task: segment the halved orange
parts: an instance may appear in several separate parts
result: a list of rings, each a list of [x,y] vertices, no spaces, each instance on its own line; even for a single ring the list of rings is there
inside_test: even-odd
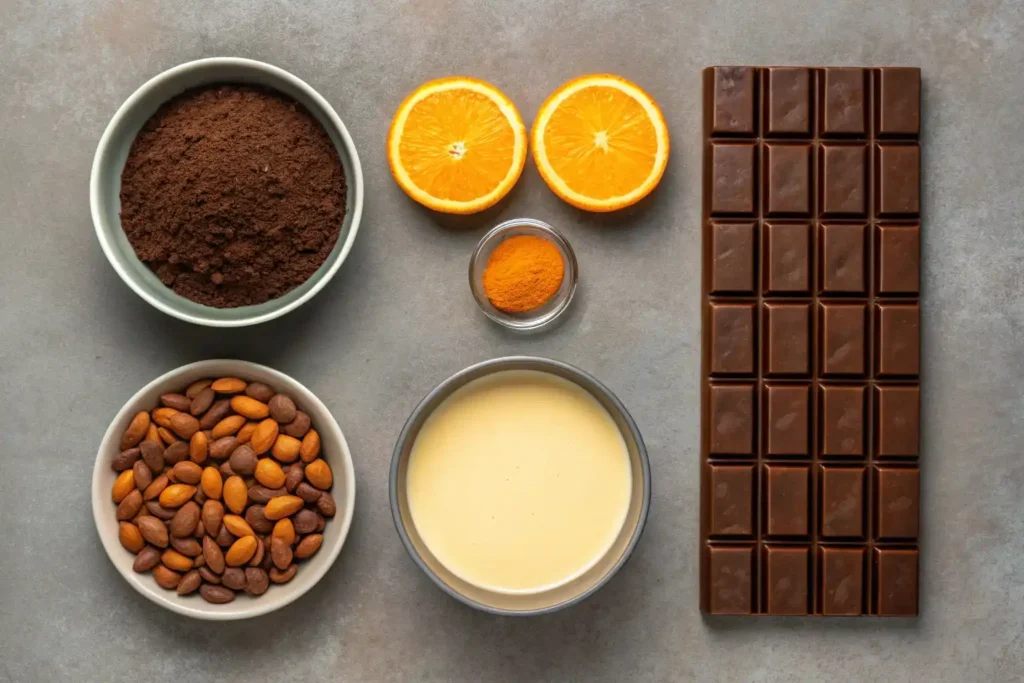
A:
[[[669,136],[663,115],[654,100],[638,86],[620,77],[608,74],[597,74],[575,78],[557,89],[543,104],[533,125],[531,136],[533,155],[540,173],[552,191],[565,201],[581,209],[598,212],[614,211],[634,204],[652,191],[663,175],[669,156]]]
[[[525,164],[527,145],[526,129],[514,104],[492,84],[466,77],[450,77],[431,81],[421,86],[406,98],[398,109],[390,129],[387,144],[388,159],[394,179],[411,198],[429,208],[441,212],[459,214],[475,213],[493,206],[507,194],[517,181]]]

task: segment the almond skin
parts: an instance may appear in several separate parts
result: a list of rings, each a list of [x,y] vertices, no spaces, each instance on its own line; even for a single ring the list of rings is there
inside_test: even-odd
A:
[[[223,504],[217,500],[207,500],[203,505],[201,511],[201,521],[207,534],[214,536],[218,534],[221,528],[224,515],[225,514]]]
[[[271,555],[274,565],[280,570],[285,570],[291,565],[293,558],[293,552],[291,547],[279,538],[273,538],[271,544]]]
[[[142,493],[136,489],[132,489],[118,505],[116,512],[116,519],[119,521],[125,521],[130,520],[136,516],[142,507],[143,499]]]
[[[166,548],[169,541],[169,537],[167,528],[163,522],[155,517],[149,516],[143,516],[136,521],[141,534],[146,541],[148,543],[159,548]]]
[[[212,384],[212,379],[202,379],[194,382],[188,386],[185,392],[186,397],[193,399],[200,393]]]
[[[178,482],[191,485],[196,485],[200,483],[203,469],[197,464],[189,460],[184,460],[174,464],[173,471]]]
[[[302,509],[304,501],[297,496],[291,495],[285,495],[276,497],[270,500],[265,507],[265,515],[268,520],[274,521],[282,519],[291,515]]]
[[[170,522],[170,531],[172,536],[182,538],[192,536],[198,523],[199,523],[201,514],[199,505],[193,501],[189,501],[179,508]]]
[[[257,455],[261,455],[269,451],[277,439],[279,432],[279,426],[277,422],[270,418],[263,420],[259,423],[254,431],[250,440],[250,446]]]
[[[224,482],[223,493],[224,503],[233,513],[241,515],[245,508],[248,496],[248,489],[243,479],[239,476],[233,475]]]
[[[203,549],[203,554],[206,565],[211,571],[217,574],[223,573],[225,566],[225,560],[223,552],[217,543],[209,536],[205,536],[202,541]]]
[[[188,440],[200,429],[198,419],[188,413],[179,411],[170,418],[170,428],[175,434],[183,439]]]
[[[129,522],[119,522],[119,539],[123,547],[133,553],[139,553],[145,545],[145,541],[140,531],[137,526]]]
[[[231,408],[240,415],[253,420],[261,420],[269,416],[270,410],[267,404],[245,395],[238,395],[231,398]]]

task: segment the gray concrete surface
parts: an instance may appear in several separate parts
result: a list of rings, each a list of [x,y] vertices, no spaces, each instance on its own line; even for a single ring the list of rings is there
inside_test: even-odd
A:
[[[418,0],[407,2],[202,2],[0,0],[0,633],[0,681],[419,681],[1016,681],[1024,677],[1024,453],[1024,344],[1022,178],[1024,174],[1024,5],[1015,0],[736,2],[616,0],[583,2]],[[712,63],[893,63],[923,66],[925,79],[924,402],[922,613],[918,620],[702,620],[696,605],[698,479],[700,68]],[[145,79],[180,62],[215,55],[247,56],[277,64],[306,79],[336,106],[361,150],[368,191],[362,230],[349,261],[332,284],[304,309],[261,328],[226,332],[186,326],[150,309],[116,278],[97,245],[89,217],[87,182],[94,147],[114,109]],[[269,363],[306,383],[334,410],[353,448],[360,491],[351,538],[333,571],[308,597],[272,616],[226,625],[195,622],[163,611],[129,589],[105,557],[92,526],[88,488],[96,446],[112,415],[139,386],[172,367],[217,355]],[[471,362],[506,353],[537,353],[575,363],[604,379],[630,407],[648,442],[654,473],[653,516],[632,563],[597,596],[575,609],[535,620],[498,619],[467,610],[432,586],[406,556],[392,528],[385,481],[392,444],[414,403],[443,377]],[[491,215],[455,229],[440,226],[407,199],[390,179],[384,152],[385,130],[400,99],[424,79],[461,72],[494,81],[518,104],[528,122],[547,93],[571,76],[594,71],[618,72],[639,82],[663,105],[674,143],[669,170],[654,200],[624,216],[602,220],[573,211],[548,192],[531,163],[511,200]],[[579,252],[583,290],[570,319],[550,334],[522,339],[503,333],[476,311],[465,281],[468,254],[485,226],[523,213],[561,226]]]

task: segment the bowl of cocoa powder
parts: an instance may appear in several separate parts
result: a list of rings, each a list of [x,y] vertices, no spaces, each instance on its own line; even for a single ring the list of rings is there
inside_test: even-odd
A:
[[[283,315],[309,300],[326,285],[347,258],[357,234],[362,210],[363,182],[359,157],[346,127],[329,103],[302,79],[272,65],[241,58],[210,58],[179,65],[151,79],[132,94],[114,116],[102,136],[93,163],[90,188],[91,211],[99,242],[111,265],[130,288],[159,310],[188,322],[217,327],[236,327],[261,323]]]

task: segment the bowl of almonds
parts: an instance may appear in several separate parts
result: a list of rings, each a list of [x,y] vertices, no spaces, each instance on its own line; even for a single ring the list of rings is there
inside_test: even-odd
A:
[[[341,551],[354,511],[355,481],[351,456],[341,429],[325,406],[301,383],[268,367],[237,360],[211,360],[185,365],[154,380],[134,395],[115,417],[101,443],[93,473],[92,506],[98,533],[108,556],[125,579],[144,596],[169,609],[188,616],[212,620],[242,619],[268,613],[299,598],[325,574]]]

